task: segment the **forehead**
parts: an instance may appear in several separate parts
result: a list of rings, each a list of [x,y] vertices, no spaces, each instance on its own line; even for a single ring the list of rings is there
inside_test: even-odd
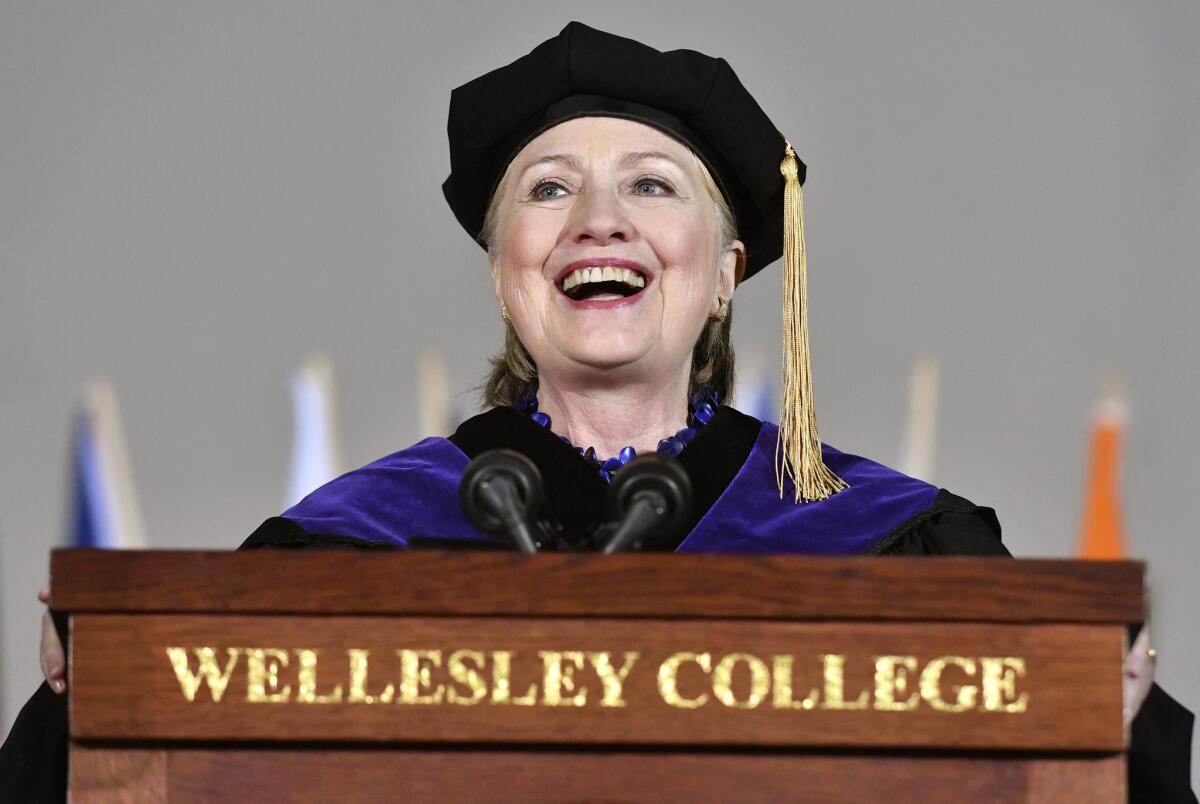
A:
[[[512,166],[518,170],[549,154],[576,155],[580,160],[594,163],[618,159],[630,153],[658,153],[669,158],[685,170],[695,170],[696,158],[686,146],[655,128],[640,122],[612,117],[580,117],[559,124],[543,132],[527,144],[514,158]]]

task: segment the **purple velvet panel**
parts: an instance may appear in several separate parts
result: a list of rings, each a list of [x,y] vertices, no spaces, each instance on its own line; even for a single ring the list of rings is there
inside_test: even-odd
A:
[[[459,481],[469,462],[468,457],[446,438],[432,437],[335,479],[314,491],[282,515],[296,522],[309,533],[348,536],[406,546],[409,537],[491,539],[471,525],[462,513],[458,500]]]
[[[820,502],[794,504],[790,487],[781,501],[775,479],[774,461],[777,427],[765,422],[749,458],[721,497],[678,548],[678,552],[760,554],[783,554],[792,553],[845,555],[865,552],[886,534],[931,505],[939,489],[868,460],[824,446],[823,455],[828,466],[850,484],[850,488]]]
[[[822,502],[796,505],[789,496],[780,500],[774,478],[774,453],[777,428],[768,422],[762,426],[755,447],[729,487],[678,548],[679,552],[762,554],[801,553],[843,555],[863,552],[907,519],[929,507],[938,492],[937,488],[865,459],[824,447],[825,462],[852,487]],[[402,546],[412,537],[439,539],[491,539],[466,521],[457,501],[458,484],[470,459],[446,438],[428,438],[413,446],[344,475],[319,488],[283,514],[311,533],[350,536]]]

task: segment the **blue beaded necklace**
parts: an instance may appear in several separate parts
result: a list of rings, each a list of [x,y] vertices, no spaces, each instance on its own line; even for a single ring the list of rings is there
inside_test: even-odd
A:
[[[677,457],[683,449],[714,416],[718,405],[716,394],[710,391],[702,391],[689,400],[689,425],[673,435],[659,441],[656,452]],[[566,436],[559,435],[560,440],[572,447],[591,464],[596,467],[602,479],[607,483],[611,483],[612,477],[620,468],[637,456],[633,446],[625,446],[617,456],[602,460],[597,457],[594,447],[585,448],[574,446]],[[536,390],[514,403],[513,408],[527,414],[537,425],[548,430],[552,429],[549,414],[539,411]]]

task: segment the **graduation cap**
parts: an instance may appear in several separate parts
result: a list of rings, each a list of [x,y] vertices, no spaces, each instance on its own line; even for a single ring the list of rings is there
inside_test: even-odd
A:
[[[689,50],[664,51],[572,21],[557,35],[516,60],[452,91],[448,127],[452,172],[443,185],[444,194],[461,226],[481,245],[486,209],[509,164],[526,144],[551,127],[582,116],[620,117],[649,125],[686,145],[705,164],[734,213],[738,234],[747,251],[743,282],[783,255],[784,261],[784,373],[775,471],[782,495],[788,475],[794,480],[796,501],[821,500],[846,487],[845,482],[824,465],[813,405],[808,343],[806,273],[802,200],[805,165],[724,60]]]

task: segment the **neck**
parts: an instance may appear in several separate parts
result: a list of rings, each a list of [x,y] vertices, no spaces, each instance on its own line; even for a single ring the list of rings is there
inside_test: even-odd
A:
[[[687,425],[687,399],[688,375],[686,368],[681,376],[670,382],[629,383],[611,387],[579,386],[544,376],[539,377],[538,408],[550,416],[554,433],[567,437],[573,444],[585,448],[592,445],[601,459],[617,455],[624,446],[633,446],[638,454],[654,452],[660,440],[673,435]]]

